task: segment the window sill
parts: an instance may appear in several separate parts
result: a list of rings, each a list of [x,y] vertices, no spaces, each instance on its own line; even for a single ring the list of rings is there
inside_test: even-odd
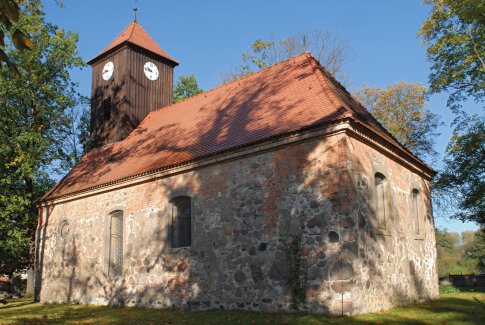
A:
[[[190,251],[192,248],[192,246],[185,246],[183,247],[175,247],[177,248],[171,247],[169,248],[170,252],[175,252],[186,251]]]
[[[389,230],[385,229],[377,229],[376,232],[377,235],[386,236],[391,236],[391,232]]]

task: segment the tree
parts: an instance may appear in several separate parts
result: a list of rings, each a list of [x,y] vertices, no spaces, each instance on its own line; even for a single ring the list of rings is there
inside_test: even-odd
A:
[[[463,221],[471,221],[483,226],[485,225],[485,120],[484,116],[468,116],[463,113],[456,122],[458,126],[454,131],[446,150],[447,156],[444,161],[444,170],[439,176],[436,184],[437,190],[448,196],[461,210],[456,212],[455,217]]]
[[[449,249],[453,247],[454,246],[453,241],[448,235],[448,234],[445,229],[441,230],[436,228],[435,231],[435,238],[437,247],[445,248]]]
[[[482,271],[485,260],[485,241],[483,229],[476,231],[467,231],[460,234],[455,232],[449,232],[445,229],[440,230],[436,228],[435,234],[438,257],[438,272],[441,277],[450,274],[474,274]]]
[[[469,256],[477,261],[477,266],[478,272],[483,273],[485,272],[485,228],[481,227],[483,228],[481,228],[475,232],[474,240],[474,244],[472,248],[470,249]]]
[[[193,73],[187,76],[180,75],[176,85],[174,88],[174,102],[178,102],[186,99],[203,92],[203,90],[199,88],[198,83]]]
[[[16,64],[12,62],[5,50],[6,44],[5,40],[8,36],[14,45],[19,51],[23,51],[27,49],[31,49],[33,45],[29,38],[19,27],[15,27],[14,24],[19,21],[21,11],[17,2],[20,2],[30,6],[32,9],[39,5],[39,1],[24,1],[4,0],[0,2],[0,68],[2,68],[4,62],[9,70],[18,74],[19,72]]]
[[[374,88],[365,86],[353,94],[392,135],[403,145],[419,157],[435,158],[437,154],[434,148],[435,139],[438,135],[437,128],[440,124],[439,117],[435,114],[426,109],[426,100],[425,96],[427,91],[426,87],[418,83],[411,83],[400,82],[396,84],[388,86],[384,89],[377,87]]]
[[[5,52],[11,60],[17,64],[20,74],[14,73],[6,69],[0,69],[0,273],[10,274],[16,270],[24,268],[31,263],[33,237],[36,226],[37,212],[34,201],[48,189],[53,183],[48,174],[49,169],[56,161],[63,160],[65,156],[63,145],[66,136],[65,130],[70,121],[67,114],[69,109],[79,104],[79,96],[76,90],[76,85],[70,81],[69,70],[85,65],[78,55],[76,47],[78,36],[45,21],[41,5],[34,7],[21,4],[22,15],[12,28],[24,30],[30,37],[34,47],[28,51],[22,51],[9,44],[5,45]]]
[[[485,15],[485,2],[481,0],[425,0],[425,3],[431,5],[431,15],[425,22],[418,33],[423,39],[427,47],[428,58],[432,63],[431,72],[429,76],[430,92],[434,93],[443,92],[450,92],[447,105],[458,116],[453,125],[455,129],[447,149],[448,156],[445,160],[445,171],[439,176],[436,189],[441,192],[439,196],[449,206],[457,206],[462,209],[451,216],[466,221],[474,221],[482,225],[484,220],[484,202],[483,165],[484,153],[483,117],[477,116],[468,116],[461,110],[462,102],[466,99],[472,99],[478,103],[483,103],[485,99]]]
[[[55,164],[51,166],[52,171],[57,174],[62,175],[67,171],[71,170],[75,166],[82,156],[90,150],[90,120],[91,116],[90,105],[90,99],[83,97],[79,97],[79,104],[76,106],[68,107],[65,111],[65,123],[61,125],[59,133],[63,135],[62,140],[59,144],[59,148],[62,153],[62,159],[58,159]]]
[[[459,233],[449,233],[446,229],[438,230],[440,229],[435,229],[436,244],[437,248],[438,275],[443,276],[450,274],[450,272],[459,262],[461,258],[461,253],[456,249],[460,242],[456,239],[459,237]]]
[[[424,23],[418,33],[424,40],[423,44],[428,46],[427,52],[428,58],[432,63],[431,72],[429,76],[430,89],[431,93],[446,92],[451,92],[448,101],[448,106],[455,109],[459,107],[462,100],[468,97],[482,103],[485,99],[485,2],[481,0],[424,0],[425,4],[432,5],[430,17]]]
[[[475,236],[476,232],[474,231],[463,231],[461,234],[461,240],[464,247],[465,251],[470,251],[472,250],[474,245],[475,245]]]
[[[239,67],[222,76],[222,83],[226,83],[248,75],[277,63],[288,59],[299,54],[306,52],[311,52],[314,56],[322,65],[326,67],[330,74],[342,82],[347,81],[347,75],[345,69],[352,55],[350,47],[347,43],[328,32],[317,30],[310,33],[301,32],[295,35],[282,39],[278,41],[273,39],[266,41],[261,39],[255,40],[251,46],[251,51],[242,54],[242,62]]]

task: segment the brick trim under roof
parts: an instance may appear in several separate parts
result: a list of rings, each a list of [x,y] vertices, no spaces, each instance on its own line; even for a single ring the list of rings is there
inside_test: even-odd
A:
[[[164,58],[168,60],[176,67],[179,63],[168,55],[149,35],[136,21],[133,21],[102,51],[92,59],[87,62],[88,64],[92,64],[96,61],[107,55],[127,43],[133,44],[148,51]]]
[[[406,154],[405,158],[432,172],[434,171],[412,154],[386,131],[318,62],[309,53],[305,53],[238,80],[195,96],[181,102],[151,112],[130,134],[126,139],[93,150],[86,154],[71,171],[43,197],[40,201],[73,194],[123,179],[128,178],[224,152],[271,138],[319,125],[350,118],[357,121],[369,129],[377,137]]]

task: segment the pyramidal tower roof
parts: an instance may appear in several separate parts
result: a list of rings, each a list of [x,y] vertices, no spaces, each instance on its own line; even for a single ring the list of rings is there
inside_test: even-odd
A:
[[[98,59],[108,54],[127,43],[132,44],[164,58],[172,62],[175,66],[178,65],[178,62],[168,55],[138,23],[137,21],[132,21],[107,47],[87,63],[91,64]]]

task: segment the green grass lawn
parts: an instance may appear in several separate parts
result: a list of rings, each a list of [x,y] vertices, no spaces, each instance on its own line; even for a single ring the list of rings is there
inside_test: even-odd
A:
[[[16,299],[5,305],[0,305],[0,324],[232,324],[357,324],[485,324],[485,292],[460,292],[443,294],[439,299],[419,304],[413,304],[403,307],[396,308],[386,312],[352,317],[341,317],[331,318],[317,315],[295,314],[274,314],[238,311],[188,311],[168,309],[153,309],[56,304],[46,304],[36,303],[28,299]]]

